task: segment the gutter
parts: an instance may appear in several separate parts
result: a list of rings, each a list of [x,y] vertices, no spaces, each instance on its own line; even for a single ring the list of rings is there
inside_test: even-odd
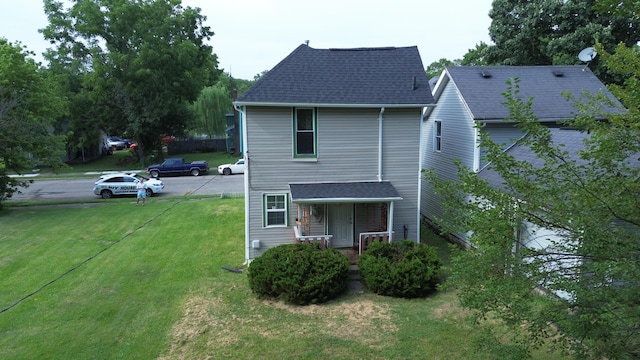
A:
[[[262,102],[240,101],[236,101],[232,103],[234,106],[253,106],[276,107],[323,107],[346,108],[418,108],[433,107],[436,105],[432,103],[424,104],[426,103],[412,104],[352,104],[344,103],[346,104],[334,103],[303,103],[281,102]]]

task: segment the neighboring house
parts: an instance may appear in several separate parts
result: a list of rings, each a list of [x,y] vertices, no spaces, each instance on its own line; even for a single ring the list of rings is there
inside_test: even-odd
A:
[[[506,149],[524,135],[514,124],[505,120],[509,115],[509,111],[504,104],[506,100],[502,94],[508,90],[507,80],[515,78],[519,79],[519,97],[526,100],[533,97],[532,110],[539,121],[551,125],[574,117],[578,109],[563,94],[568,92],[577,98],[583,98],[584,91],[594,95],[601,91],[619,104],[608,91],[603,83],[585,66],[498,66],[494,67],[448,67],[444,70],[433,91],[437,106],[433,108],[427,108],[423,130],[423,168],[432,170],[443,179],[457,182],[457,168],[454,162],[457,158],[461,164],[478,173],[487,165],[479,145],[479,130],[475,124],[482,126],[482,131],[488,133],[493,141],[504,145]],[[427,182],[423,180],[422,187],[421,212],[424,219],[437,226],[437,219],[442,217],[444,212],[439,199]],[[578,138],[583,135],[575,131],[562,133],[554,128],[554,134],[561,136],[569,136]],[[466,243],[466,234],[452,234]]]
[[[285,243],[318,241],[319,245],[337,248],[356,248],[368,233],[384,238],[420,240],[420,137],[424,107],[432,105],[433,100],[424,69],[417,47],[336,49],[315,49],[302,44],[233,102],[242,119],[245,165],[245,244],[247,261],[259,256],[268,249]]]

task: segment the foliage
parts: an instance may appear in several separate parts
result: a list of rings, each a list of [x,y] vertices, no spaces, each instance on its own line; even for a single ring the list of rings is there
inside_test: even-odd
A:
[[[440,277],[441,261],[438,257],[434,247],[416,243],[412,241],[404,240],[400,242],[373,242],[359,258],[358,265],[360,273],[368,289],[380,295],[409,298],[423,297],[434,291]]]
[[[40,165],[47,165],[56,169],[64,165],[60,158],[64,155],[63,138],[52,133],[53,119],[65,113],[67,104],[53,81],[42,74],[41,69],[30,56],[31,54],[18,43],[12,45],[0,37],[0,209],[5,200],[11,197],[19,186],[28,186],[29,182],[19,178],[9,177],[9,173],[23,174],[26,170],[30,171]]]
[[[255,83],[255,80],[246,80],[233,78],[233,77],[226,73],[220,74],[220,76],[216,85],[223,84],[229,94],[233,97],[234,92],[237,93],[237,96],[241,95],[245,91]]]
[[[543,340],[554,336],[560,346],[568,345],[578,358],[637,358],[640,354],[640,309],[639,305],[640,247],[639,177],[640,131],[637,107],[622,113],[601,113],[612,106],[602,97],[592,93],[587,102],[576,102],[580,110],[574,119],[567,120],[563,125],[588,134],[582,152],[570,153],[560,144],[552,143],[548,128],[540,124],[531,111],[531,100],[520,99],[517,80],[510,83],[504,99],[513,120],[527,135],[518,142],[535,154],[536,164],[517,160],[481,131],[481,147],[485,149],[492,170],[499,174],[505,185],[500,189],[493,187],[469,169],[459,166],[459,182],[440,181],[433,173],[427,175],[445,201],[448,211],[443,223],[450,232],[468,233],[473,249],[458,252],[453,258],[450,285],[460,288],[460,301],[464,307],[479,310],[482,317],[493,313],[510,328],[527,331],[523,336],[514,336],[514,340],[525,349],[536,348]],[[607,65],[617,72],[624,63],[627,76],[637,78],[640,58],[627,51],[620,51],[613,55],[602,56]],[[627,105],[637,104],[638,80],[630,80],[621,87],[616,87]],[[541,299],[534,289],[542,289],[550,295]],[[554,334],[548,324],[556,324],[562,333]],[[596,120],[596,115],[609,117],[607,122]],[[546,241],[548,246],[532,246]]]
[[[213,86],[204,88],[201,92],[193,107],[196,118],[195,125],[195,130],[201,134],[207,134],[210,138],[214,135],[224,135],[227,125],[226,114],[232,111],[232,102],[231,95],[221,82]]]
[[[469,49],[467,53],[463,57],[463,59],[459,59],[451,60],[444,58],[432,63],[427,67],[426,72],[428,78],[431,79],[435,77],[439,77],[441,73],[446,67],[453,66],[480,66],[487,65],[485,58],[485,54],[489,45],[483,42],[478,43],[474,49]]]
[[[348,281],[349,260],[346,256],[334,249],[319,250],[315,244],[285,244],[266,250],[262,255],[251,262],[248,274],[250,288],[260,296],[279,298],[288,303],[303,305],[323,303],[336,297],[346,290]]]
[[[45,0],[45,11],[50,24],[42,31],[46,39],[57,46],[57,52],[49,52],[49,57],[57,57],[57,63],[81,65],[84,75],[82,87],[88,91],[88,98],[92,106],[90,114],[77,114],[74,120],[79,121],[89,115],[100,120],[100,127],[106,132],[112,134],[127,134],[137,142],[140,158],[144,158],[144,149],[153,149],[159,147],[161,137],[165,134],[182,135],[191,116],[187,105],[196,99],[202,87],[213,82],[218,74],[216,57],[205,43],[214,33],[203,24],[206,19],[200,12],[200,8],[182,7],[180,0],[153,1],[111,0],[91,0],[74,2],[69,9],[65,9],[62,2]],[[77,130],[83,131],[80,125]]]
[[[483,42],[478,43],[474,49],[469,49],[467,53],[463,57],[460,64],[464,66],[484,66],[488,64],[485,58],[487,50],[489,47],[489,45]]]
[[[494,0],[489,15],[492,20],[489,30],[490,38],[495,43],[486,49],[485,58],[489,65],[560,65],[581,64],[577,56],[582,49],[593,45],[597,37],[607,51],[612,51],[620,42],[630,47],[640,41],[640,20],[638,16],[628,17],[623,13],[606,12],[602,7],[595,7],[603,0],[581,0],[565,1],[549,0],[533,1],[511,0]],[[609,76],[596,57],[591,66],[594,72],[606,83],[620,80]]]
[[[452,61],[445,58],[442,58],[437,61],[430,64],[426,69],[427,78],[431,79],[435,77],[439,77],[441,73],[446,67],[451,66],[455,66],[460,65],[460,60],[456,60]]]

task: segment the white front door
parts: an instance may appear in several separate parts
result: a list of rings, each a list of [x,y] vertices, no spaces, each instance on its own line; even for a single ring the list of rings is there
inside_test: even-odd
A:
[[[328,207],[328,234],[333,235],[333,248],[339,248],[352,247],[354,239],[353,227],[354,209],[353,204],[330,204]]]

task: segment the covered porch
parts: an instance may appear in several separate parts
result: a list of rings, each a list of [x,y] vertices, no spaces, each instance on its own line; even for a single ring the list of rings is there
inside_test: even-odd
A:
[[[393,222],[394,202],[403,200],[389,181],[369,181],[365,182],[298,183],[289,183],[292,210],[296,215],[293,234],[294,242],[301,243],[315,243],[321,248],[353,249],[361,253],[373,241],[393,241]]]

